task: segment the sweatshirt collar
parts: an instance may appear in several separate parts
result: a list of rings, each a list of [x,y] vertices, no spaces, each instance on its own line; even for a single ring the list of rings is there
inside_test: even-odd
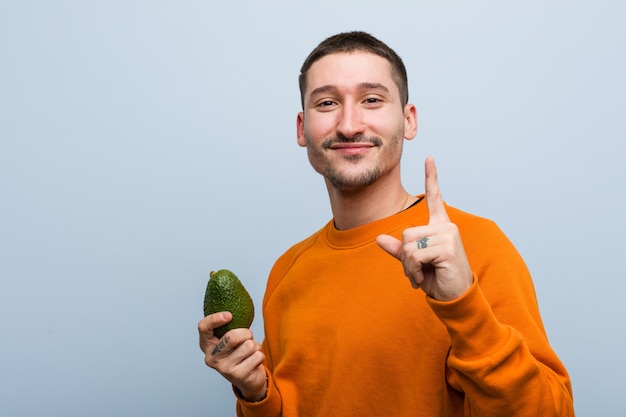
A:
[[[428,211],[426,203],[423,199],[424,195],[420,195],[416,198],[423,200],[402,211],[391,216],[374,221],[351,229],[343,230],[336,229],[334,225],[334,219],[327,223],[323,230],[325,239],[329,245],[338,249],[347,249],[373,243],[378,235],[383,234],[390,234],[400,239],[403,229],[411,226],[424,225],[428,223]]]

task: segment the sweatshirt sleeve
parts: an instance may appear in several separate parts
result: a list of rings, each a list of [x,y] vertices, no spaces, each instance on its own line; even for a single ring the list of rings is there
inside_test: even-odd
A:
[[[265,327],[265,333],[266,337],[263,341],[262,346],[262,350],[265,355],[265,360],[264,364],[268,378],[268,390],[266,398],[258,402],[249,402],[240,397],[235,389],[234,391],[237,398],[236,411],[238,417],[282,417],[282,397],[280,392],[276,387],[273,375],[274,365],[272,354],[267,337],[269,332]],[[284,272],[297,258],[301,251],[294,245],[280,257],[276,261],[268,278],[263,300],[263,314],[266,327],[274,318],[271,313],[266,312],[266,306],[268,299],[272,296],[275,289],[282,277]],[[315,237],[313,236],[307,239],[305,247],[308,247]]]
[[[516,250],[495,224],[489,223],[481,234],[471,233],[472,236],[481,236],[480,241],[466,246],[474,276],[474,283],[467,293],[454,301],[442,302],[427,297],[428,303],[447,329],[451,340],[451,347],[447,363],[447,380],[451,386],[465,394],[465,414],[487,416],[574,416],[571,384],[566,369],[550,346],[542,324],[531,278],[525,264]]]

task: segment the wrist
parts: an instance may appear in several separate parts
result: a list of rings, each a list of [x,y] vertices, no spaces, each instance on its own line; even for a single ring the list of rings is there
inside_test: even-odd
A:
[[[235,391],[238,397],[247,402],[259,402],[263,400],[267,397],[268,389],[268,377],[266,374],[265,382],[260,390],[244,391],[239,388],[234,386]]]

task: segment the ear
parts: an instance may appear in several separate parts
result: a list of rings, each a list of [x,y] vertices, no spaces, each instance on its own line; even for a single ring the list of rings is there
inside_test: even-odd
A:
[[[299,112],[297,116],[297,144],[303,147],[306,147],[306,140],[304,134],[304,114],[303,112]]]
[[[409,103],[405,106],[404,111],[405,126],[404,133],[404,138],[408,140],[412,139],[416,136],[418,127],[417,120],[417,114],[415,105]]]

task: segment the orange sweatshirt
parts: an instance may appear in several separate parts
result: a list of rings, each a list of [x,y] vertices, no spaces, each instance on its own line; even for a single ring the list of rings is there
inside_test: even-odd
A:
[[[439,302],[412,288],[404,275],[401,263],[378,247],[374,239],[382,232],[400,238],[403,229],[428,223],[427,205],[424,201],[394,216],[349,230],[336,231],[332,221],[312,236],[292,247],[277,260],[270,274],[263,302],[265,337],[263,344],[269,381],[268,397],[257,403],[237,401],[237,415],[261,417],[436,416],[574,416],[572,392],[567,371],[549,345],[542,323],[530,274],[516,249],[493,222],[447,206],[448,216],[459,228],[475,279],[472,288],[458,300]]]

